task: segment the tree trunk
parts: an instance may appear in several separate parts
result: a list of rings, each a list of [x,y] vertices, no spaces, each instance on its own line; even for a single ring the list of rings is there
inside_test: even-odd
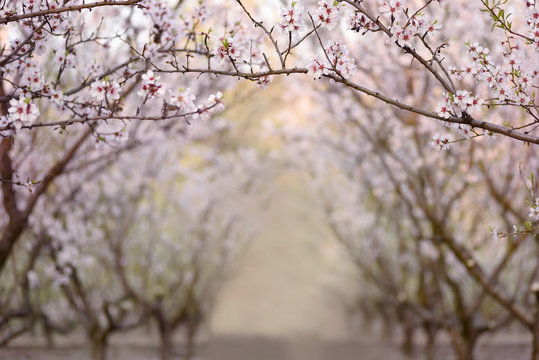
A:
[[[47,326],[44,326],[44,330],[43,328],[45,340],[48,348],[53,348],[55,347],[55,343],[53,335],[53,330]]]
[[[12,182],[14,173],[12,161],[10,154],[13,139],[10,137],[5,137],[0,140],[0,176],[2,180],[0,187],[2,191],[2,206],[9,219],[0,238],[0,274],[3,269],[14,245],[24,229],[25,221],[21,212],[18,208],[16,191]],[[0,115],[8,115],[6,103],[2,102],[0,105]],[[4,97],[5,93],[3,83],[3,79],[0,74],[0,96]]]
[[[11,253],[13,247],[15,243],[24,230],[25,223],[22,219],[18,217],[14,219],[10,219],[10,222],[6,226],[0,238],[0,273],[1,273]],[[3,176],[1,172],[0,171],[0,176]]]
[[[539,327],[537,323],[536,322],[533,335],[532,352],[531,360],[539,360]]]
[[[451,340],[452,345],[454,350],[455,356],[457,360],[473,360],[475,355],[473,355],[475,344],[475,339],[470,339],[464,338],[461,334],[456,331],[452,331],[450,334]]]
[[[539,288],[536,286],[531,288],[535,296],[535,315],[533,327],[532,332],[532,353],[531,360],[539,360]]]
[[[196,323],[191,323],[187,324],[186,335],[186,346],[184,360],[191,360],[195,352],[195,340],[198,329],[198,323],[194,322]]]
[[[99,332],[92,337],[91,358],[93,360],[106,360],[106,353],[108,342],[108,332]]]
[[[401,349],[403,353],[407,358],[411,358],[413,356],[414,344],[414,335],[415,331],[414,327],[406,325],[403,328],[403,337],[401,347]]]
[[[381,329],[382,333],[381,335],[383,339],[391,342],[394,338],[395,321],[388,316],[382,314],[382,320]]]
[[[159,327],[160,342],[161,348],[161,360],[172,360],[173,344],[172,337],[173,333],[170,329],[166,328]]]
[[[434,354],[436,338],[436,332],[431,330],[427,330],[429,331],[426,331],[426,341],[424,350],[425,354],[425,360],[434,360],[435,358],[435,354]]]

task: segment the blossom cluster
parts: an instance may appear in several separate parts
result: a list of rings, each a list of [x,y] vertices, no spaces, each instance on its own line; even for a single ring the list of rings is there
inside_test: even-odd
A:
[[[160,0],[143,0],[140,5],[146,15],[150,17],[154,25],[155,32],[153,34],[153,41],[147,49],[148,50],[147,55],[151,58],[158,56],[156,49],[162,46],[170,46],[174,44],[174,42],[178,40],[178,36],[181,31],[186,32],[193,30],[190,28],[182,29],[178,30],[177,22],[166,1]]]
[[[349,79],[356,69],[355,59],[350,56],[348,48],[340,42],[336,41],[327,43],[325,50],[327,58],[330,62],[321,61],[314,58],[308,67],[308,74],[312,76],[316,79],[328,74],[332,71],[341,76],[345,79]]]
[[[186,112],[188,111],[192,111],[197,108],[194,103],[196,97],[191,88],[187,88],[179,91],[173,91],[169,90],[169,101],[171,105],[179,110]]]
[[[40,114],[38,106],[32,102],[30,98],[20,96],[20,98],[10,100],[8,110],[8,115],[0,117],[0,136],[10,136],[23,126],[28,126],[35,122]]]
[[[236,44],[236,42],[233,36],[224,36],[219,38],[217,42],[213,51],[213,55],[217,58],[218,62],[221,64],[228,59],[234,62],[238,60],[241,55],[241,52],[239,48]]]
[[[329,30],[333,30],[340,20],[340,18],[344,4],[339,1],[333,0],[320,0],[317,4],[318,6],[313,20],[318,26],[327,28]],[[289,31],[294,37],[306,29],[305,23],[301,16],[304,12],[304,7],[300,5],[298,1],[295,0],[290,3],[290,5],[281,9],[281,18],[280,27],[285,31]]]
[[[256,79],[256,86],[260,87],[264,89],[267,88],[273,79],[273,76],[271,75],[263,75],[265,76],[261,76]]]
[[[213,44],[211,51],[212,60],[216,60],[217,65],[222,66],[229,64],[237,71],[248,72],[259,72],[268,70],[268,63],[264,57],[263,51],[261,48],[262,44],[260,40],[260,35],[250,29],[249,24],[242,21],[236,21],[224,30],[224,34],[219,32],[219,35],[210,37]]]
[[[318,6],[316,14],[316,18],[319,24],[326,27],[330,30],[334,29],[339,20],[339,18],[343,5],[341,2],[333,0],[321,0],[318,2]]]
[[[391,26],[389,29],[391,33],[391,37],[390,41],[396,43],[402,47],[414,47],[413,41],[415,37],[424,37],[427,35],[436,36],[441,28],[441,24],[436,21],[429,21],[426,17],[424,13],[418,12],[409,17],[406,5],[406,0],[379,0],[380,5],[379,12],[385,17],[391,20]],[[366,25],[364,27],[370,30]],[[371,29],[374,26],[370,25]]]
[[[447,119],[453,116],[460,117],[464,111],[468,112],[477,108],[481,106],[484,102],[484,100],[477,96],[465,90],[458,90],[455,94],[451,94],[446,92],[443,93],[444,98],[436,107],[435,111],[441,118]]]
[[[38,63],[32,59],[31,52],[27,53],[20,49],[16,54],[22,51],[25,53],[11,61],[5,60],[7,63],[0,68],[5,77],[12,76],[19,78],[20,82],[12,84],[20,98],[48,98],[54,103],[60,107],[63,105],[63,92],[55,90],[53,85],[45,79],[45,75],[38,66]],[[10,46],[15,51],[14,47],[19,41],[14,41]],[[36,54],[35,48],[33,53]],[[7,56],[11,57],[11,53]]]
[[[305,24],[300,15],[305,12],[303,6],[299,5],[297,1],[292,1],[288,7],[282,9],[281,14],[282,21],[280,23],[280,27],[285,31],[287,31],[295,35],[304,30]]]
[[[158,76],[156,76],[152,70],[148,70],[145,74],[142,75],[142,80],[143,80],[141,88],[137,94],[139,96],[145,99],[152,99],[156,97],[160,97],[164,95],[165,89],[159,84],[156,82],[161,78]]]
[[[39,110],[37,106],[31,102],[31,99],[22,97],[18,99],[14,99],[10,100],[10,106],[8,110],[9,116],[11,120],[16,121],[20,121],[24,125],[28,125],[34,121],[39,115]]]
[[[468,113],[480,107],[484,103],[483,99],[465,90],[458,90],[455,94],[451,94],[444,92],[444,98],[436,107],[435,112],[441,117],[445,119],[452,117],[461,117],[464,112]],[[472,129],[468,124],[454,123],[443,123],[468,139],[475,134]]]
[[[216,111],[220,111],[224,110],[225,106],[222,100],[222,92],[218,92],[210,95],[204,103],[198,106],[197,113],[192,116],[196,119],[199,118],[204,121],[209,119],[211,117],[211,113]]]
[[[539,220],[539,198],[535,198],[535,203],[530,206],[529,209],[529,217],[534,221],[535,221]]]
[[[535,5],[531,1],[527,1],[527,6],[529,13],[528,17],[526,20],[528,27],[529,32],[532,38],[535,45],[536,50],[539,50],[539,10],[536,9]]]
[[[512,47],[507,41],[509,51],[503,53],[504,66],[495,63],[489,54],[489,48],[483,48],[477,43],[468,43],[468,52],[472,58],[473,62],[460,72],[472,77],[475,81],[486,81],[488,87],[496,98],[501,102],[509,102],[524,106],[532,104],[532,98],[528,93],[534,90],[530,90],[533,81],[537,79],[538,73],[536,69],[527,69],[522,66],[523,54],[519,53],[519,46]]]
[[[103,80],[105,81],[96,81],[91,84],[90,91],[91,96],[98,101],[104,101],[102,100],[111,101],[115,101],[120,99],[120,95],[121,91],[120,86],[116,81],[110,81]]]
[[[449,137],[439,134],[441,133],[436,133],[433,138],[431,144],[434,149],[438,151],[450,150],[449,149],[449,145],[450,141]]]
[[[383,14],[388,18],[395,17],[405,10],[405,0],[379,0],[380,7],[379,8],[379,12]]]
[[[347,28],[353,31],[358,31],[356,32],[365,31],[374,31],[378,29],[378,25],[373,21],[372,21],[362,13],[358,11],[354,11],[347,19]]]

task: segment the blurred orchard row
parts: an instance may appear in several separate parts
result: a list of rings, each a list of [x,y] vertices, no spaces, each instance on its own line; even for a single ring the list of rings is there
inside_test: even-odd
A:
[[[423,334],[425,359],[433,359],[440,337],[448,338],[458,360],[474,360],[474,348],[482,335],[517,329],[530,339],[531,360],[539,360],[539,202],[537,192],[539,127],[539,11],[534,1],[466,0],[218,1],[115,0],[0,0],[0,307],[0,344],[5,345],[22,336],[44,337],[52,344],[54,339],[80,330],[86,334],[93,360],[105,360],[111,335],[149,326],[159,335],[162,360],[171,359],[175,333],[185,334],[184,359],[193,358],[197,333],[208,319],[228,276],[240,268],[242,257],[257,234],[266,230],[258,222],[275,194],[274,180],[286,172],[300,178],[313,196],[331,234],[325,241],[338,243],[347,261],[354,265],[359,296],[354,305],[367,325],[371,320],[402,331],[403,352],[411,353],[415,334]]]

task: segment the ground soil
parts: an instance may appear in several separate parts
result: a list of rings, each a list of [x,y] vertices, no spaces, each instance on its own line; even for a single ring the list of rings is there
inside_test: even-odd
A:
[[[211,360],[406,360],[399,351],[397,346],[373,341],[366,342],[358,341],[335,342],[321,341],[287,341],[274,339],[252,338],[218,338],[209,340],[198,346],[198,359]],[[18,345],[0,349],[0,360],[56,360],[89,359],[89,351],[87,347],[81,344],[73,345],[64,345],[53,348],[28,344]],[[476,350],[476,360],[527,360],[530,356],[530,350],[525,344],[512,342],[480,345]],[[109,349],[109,360],[159,360],[158,347],[154,345],[131,343],[127,344],[115,343]],[[453,358],[450,348],[444,344],[437,347],[436,360],[449,360]],[[407,359],[420,360],[424,358],[419,347],[412,357]],[[175,353],[175,359],[182,359],[181,346],[177,346]]]

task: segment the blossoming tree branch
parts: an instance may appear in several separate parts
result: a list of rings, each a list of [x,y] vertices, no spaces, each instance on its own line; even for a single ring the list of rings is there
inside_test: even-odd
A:
[[[539,120],[534,90],[537,86],[535,63],[539,38],[539,18],[534,2],[524,1],[513,6],[514,15],[504,11],[505,1],[481,1],[480,7],[462,2],[458,5],[490,16],[497,40],[494,51],[479,39],[451,40],[451,18],[444,30],[445,1],[323,1],[304,7],[296,0],[283,7],[280,21],[260,21],[257,13],[238,0],[236,5],[244,12],[230,22],[213,17],[219,10],[215,4],[200,2],[188,13],[181,4],[172,9],[163,1],[107,1],[91,3],[44,1],[6,2],[0,23],[9,26],[8,32],[21,34],[4,46],[1,60],[3,87],[10,89],[0,97],[8,109],[0,123],[3,137],[22,129],[90,122],[176,119],[195,117],[210,111],[221,99],[214,97],[194,107],[192,92],[167,94],[157,74],[210,74],[248,79],[264,87],[277,75],[306,74],[316,79],[323,77],[373,97],[392,106],[450,124],[455,130],[467,136],[501,134],[530,143],[539,144],[535,129]],[[440,85],[441,94],[433,94],[432,104],[414,104],[378,91],[375,86],[369,86],[362,71],[362,55],[349,50],[346,42],[374,42],[396,49],[395,57],[383,60],[391,63],[404,53],[410,66],[417,66]],[[99,29],[102,21],[86,29],[75,26],[95,17],[89,10],[107,7],[123,14],[126,10],[139,21],[143,19],[153,25],[151,37],[139,43],[129,31]],[[139,95],[143,103],[156,97],[162,101],[161,111],[155,116],[140,116],[140,106],[133,112],[122,106],[125,100],[121,93],[142,79]],[[81,62],[76,57],[90,43],[100,46],[106,54],[126,59],[105,70],[98,61]],[[528,114],[526,122],[516,124],[498,123],[490,120],[489,109],[513,107]],[[39,108],[48,102],[62,111],[64,120],[43,122]],[[68,73],[89,66],[79,77],[79,84],[69,86]],[[466,45],[466,51],[457,54],[460,64],[454,64],[447,49]],[[59,38],[66,39],[63,49],[50,47]],[[348,35],[338,31],[339,39],[332,35],[337,27],[346,27]],[[291,55],[307,52],[311,54],[303,61]],[[57,68],[44,68],[53,57]],[[111,43],[124,43],[122,50]]]

